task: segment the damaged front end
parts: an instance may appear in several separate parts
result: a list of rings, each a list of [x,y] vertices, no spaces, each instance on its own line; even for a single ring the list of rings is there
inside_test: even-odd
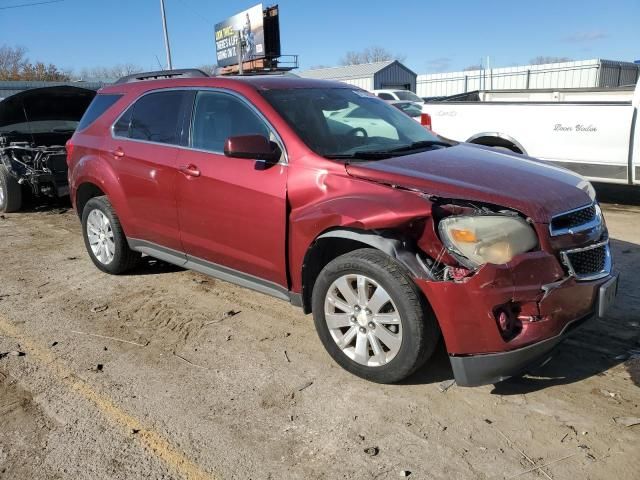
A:
[[[10,142],[6,136],[0,136],[0,164],[5,166],[7,172],[15,178],[20,185],[27,186],[34,196],[61,197],[69,194],[69,190],[67,176],[66,151],[64,146],[34,146],[28,142]]]
[[[3,205],[3,211],[14,211],[20,208],[22,191],[28,190],[33,196],[55,198],[69,195],[65,144],[72,136],[79,122],[96,93],[92,90],[73,86],[54,86],[27,90],[11,96],[0,102],[0,169]]]
[[[427,274],[414,279],[429,301],[439,322],[457,383],[463,386],[474,386],[497,382],[521,373],[531,366],[545,361],[567,333],[584,321],[598,315],[603,291],[617,288],[609,251],[607,229],[596,205],[584,207],[595,211],[593,218],[584,219],[588,228],[564,232],[558,236],[549,235],[549,224],[536,223],[516,212],[489,205],[483,205],[434,199],[433,214],[427,221],[422,235],[417,242]],[[459,222],[459,219],[511,219],[505,224],[498,220],[497,226],[521,225],[522,232],[481,232],[472,221]],[[487,248],[488,261],[483,261],[473,256],[480,251],[483,239],[474,237],[477,233],[484,238],[493,236],[493,250]],[[459,227],[454,233],[459,241],[453,245],[442,227],[447,224]],[[465,242],[475,247],[464,251]],[[508,245],[503,245],[503,238],[509,238]]]

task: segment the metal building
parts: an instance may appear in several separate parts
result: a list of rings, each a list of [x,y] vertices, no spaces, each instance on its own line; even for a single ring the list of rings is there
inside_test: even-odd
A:
[[[594,59],[588,60],[536,65],[530,65],[467,71],[417,75],[417,95],[424,97],[447,96],[477,90],[580,88],[617,87],[636,84],[640,74],[640,65],[629,62]]]
[[[416,92],[416,84],[417,74],[396,60],[379,62],[309,70],[298,73],[299,76],[305,78],[331,80],[339,81],[353,85],[369,91],[380,89],[401,89]]]
[[[8,97],[12,95],[28,89],[47,87],[64,85],[75,86],[95,90],[96,90],[111,82],[95,81],[71,81],[63,82],[41,81],[0,81],[0,100]]]

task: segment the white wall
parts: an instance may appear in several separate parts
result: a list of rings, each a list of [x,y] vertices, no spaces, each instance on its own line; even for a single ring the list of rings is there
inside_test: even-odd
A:
[[[521,66],[457,72],[418,75],[417,82],[417,95],[422,96],[444,96],[482,89],[526,89],[528,76],[528,88],[586,88],[598,86],[598,74],[600,63],[599,59],[581,61]]]
[[[338,81],[352,85],[369,91],[373,90],[373,77],[362,77],[364,78],[344,79],[338,79]]]

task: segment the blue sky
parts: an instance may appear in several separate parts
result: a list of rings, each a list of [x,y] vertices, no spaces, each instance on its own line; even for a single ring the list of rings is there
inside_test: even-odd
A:
[[[479,1],[465,0],[442,2],[423,0],[405,0],[401,2],[370,0],[326,0],[320,1],[280,0],[282,53],[299,55],[302,69],[315,65],[336,65],[347,50],[358,50],[375,44],[406,56],[406,64],[418,73],[460,70],[489,56],[494,67],[528,63],[531,58],[541,55],[570,57],[576,59],[601,58],[632,61],[640,58],[640,0],[613,1],[569,0],[545,1]],[[156,69],[165,58],[158,0],[65,0],[58,3],[11,9],[0,9],[0,44],[21,45],[27,48],[30,59],[54,63],[64,68],[80,69],[86,67],[131,63]],[[175,69],[215,62],[213,24],[258,2],[252,1],[188,0],[165,0]],[[39,0],[0,0],[1,8]]]

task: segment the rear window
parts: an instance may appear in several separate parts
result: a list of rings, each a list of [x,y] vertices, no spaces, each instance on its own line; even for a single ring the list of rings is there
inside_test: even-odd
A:
[[[82,117],[77,127],[77,130],[82,130],[86,128],[90,125],[117,101],[122,95],[116,94],[100,94],[95,96],[93,100]]]

